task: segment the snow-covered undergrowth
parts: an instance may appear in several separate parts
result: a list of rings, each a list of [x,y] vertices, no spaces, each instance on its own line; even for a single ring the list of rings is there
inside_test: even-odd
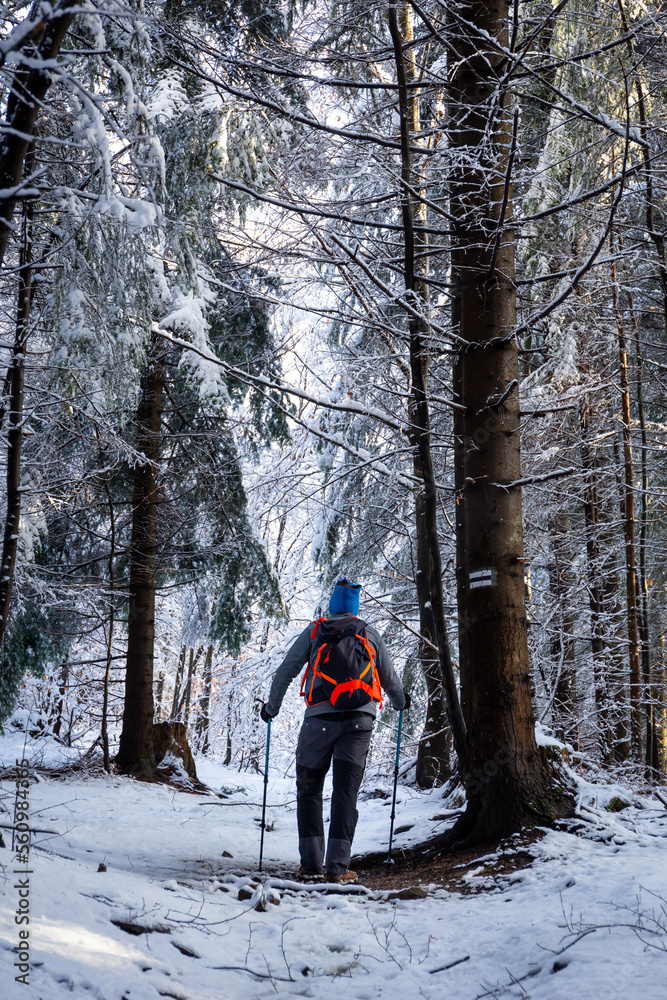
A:
[[[404,1000],[415,998],[531,997],[535,1000],[656,1000],[664,996],[667,959],[667,817],[661,801],[619,786],[578,782],[579,830],[552,830],[530,848],[536,859],[529,868],[492,878],[480,866],[463,877],[476,894],[450,892],[432,885],[424,899],[391,901],[384,892],[347,894],[292,890],[283,875],[297,864],[293,778],[276,766],[270,786],[265,880],[249,899],[237,899],[257,865],[262,779],[199,759],[200,778],[226,797],[192,795],[119,777],[50,777],[43,771],[29,789],[30,824],[35,829],[30,854],[30,985],[15,982],[18,895],[11,838],[15,782],[3,781],[0,819],[7,848],[1,850],[0,977],[2,998],[146,1000],[164,996],[203,1000],[259,1000],[265,996]],[[398,804],[399,849],[444,829],[448,807],[440,789],[426,794],[402,785]],[[356,849],[363,852],[386,847],[389,824],[388,799],[371,794],[389,784],[369,773],[361,806]],[[23,733],[0,738],[0,765],[7,767],[24,756],[55,768],[70,752],[42,739],[23,747]],[[119,925],[146,927],[146,933],[130,934]],[[263,894],[266,911],[254,909]]]

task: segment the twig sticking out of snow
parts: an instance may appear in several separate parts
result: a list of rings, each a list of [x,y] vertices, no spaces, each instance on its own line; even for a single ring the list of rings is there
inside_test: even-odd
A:
[[[660,791],[656,790],[655,791],[654,793],[657,799],[666,807],[667,807],[667,798],[664,797]]]
[[[433,974],[448,970],[471,959],[469,958],[471,956],[467,955],[445,965],[428,971],[431,974]]]

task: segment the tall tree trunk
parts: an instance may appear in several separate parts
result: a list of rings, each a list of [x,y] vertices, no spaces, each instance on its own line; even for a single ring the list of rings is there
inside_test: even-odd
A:
[[[498,94],[497,82],[504,62],[496,44],[485,43],[489,37],[506,49],[509,45],[509,11],[505,1],[462,0],[449,17],[449,133],[455,164],[450,203],[455,222],[453,265],[456,302],[454,316],[461,345],[455,381],[464,409],[458,422],[460,441],[456,452],[458,505],[464,507],[459,516],[458,574],[463,636],[460,652],[461,695],[468,740],[467,810],[452,834],[479,841],[495,840],[519,828],[526,818],[552,815],[568,807],[557,795],[536,744],[527,646],[521,496],[521,477],[518,386],[518,344],[512,334],[516,320],[511,178],[518,119],[509,112],[507,93]]]
[[[667,672],[665,658],[665,642],[664,627],[661,627],[659,637],[659,655],[655,670],[656,676],[655,680],[656,724],[655,730],[658,747],[656,752],[657,762],[656,767],[664,774],[667,758],[667,697],[666,693],[667,681]]]
[[[55,714],[55,720],[53,726],[53,733],[55,737],[60,737],[62,726],[65,702],[67,694],[70,669],[69,664],[69,654],[66,654],[62,662],[58,684],[59,697]]]
[[[75,16],[66,9],[74,6],[75,0],[65,0],[60,11],[48,22],[46,18],[35,24],[35,28],[22,47],[25,58],[24,67],[15,73],[12,89],[7,100],[5,124],[0,145],[0,268],[3,263],[15,209],[19,196],[20,184],[38,116],[53,77],[50,71],[41,67],[42,61],[56,59],[67,32]]]
[[[667,333],[667,252],[664,227],[656,223],[654,206],[655,202],[654,166],[651,143],[654,130],[647,128],[646,99],[634,49],[635,41],[631,34],[624,6],[623,0],[617,0],[620,14],[623,32],[627,37],[626,46],[632,62],[631,74],[637,99],[636,106],[639,122],[639,130],[643,143],[641,149],[645,187],[644,204],[646,234],[653,243],[658,259],[658,273],[662,296],[664,326]],[[646,55],[642,54],[639,59],[643,62]]]
[[[153,678],[157,556],[157,519],[158,481],[157,477],[161,440],[161,419],[163,407],[163,361],[162,348],[157,337],[152,337],[148,354],[141,377],[140,396],[137,412],[137,450],[145,456],[144,461],[135,465],[130,560],[130,584],[127,653],[123,721],[117,763],[122,770],[146,778],[154,777],[156,770],[153,730],[154,713]]]
[[[565,740],[578,745],[578,724],[576,704],[575,645],[574,640],[575,618],[571,602],[571,590],[573,585],[572,562],[569,533],[570,529],[569,513],[565,510],[552,514],[549,519],[552,550],[552,561],[549,568],[550,586],[554,601],[558,609],[558,635],[553,638],[551,651],[557,673],[553,702],[553,715],[557,730]]]
[[[415,494],[415,508],[417,535],[417,567],[416,586],[420,620],[419,661],[426,685],[427,703],[425,725],[418,745],[416,780],[420,787],[429,788],[442,783],[451,776],[450,744],[451,736],[437,646],[437,636],[433,627],[433,617],[430,612],[429,557],[424,491],[420,488]],[[415,290],[425,316],[430,312],[428,240],[427,226],[428,222],[427,206],[423,200],[412,199],[414,227],[414,248],[421,260],[415,279]],[[411,137],[420,135],[421,121],[419,92],[414,86],[404,94],[409,133]],[[414,39],[413,12],[411,5],[407,3],[400,7],[400,30],[403,43],[410,44]],[[408,48],[403,54],[406,83],[414,84],[419,75],[413,49]],[[411,187],[421,192],[426,188],[423,166],[412,167]],[[413,472],[419,482],[423,482],[423,470],[418,449],[413,450]],[[422,360],[424,385],[427,389],[429,357],[425,350]],[[409,417],[412,425],[418,417],[414,411],[415,397],[411,396],[409,406]]]
[[[115,621],[115,569],[116,547],[116,525],[113,501],[108,483],[105,479],[104,487],[109,509],[110,527],[110,548],[108,561],[109,585],[111,594],[107,644],[107,653],[103,687],[103,697],[101,731],[103,750],[104,767],[107,772],[111,772],[111,765],[109,749],[108,722],[109,691],[114,639]]]
[[[416,770],[416,780],[420,788],[431,788],[441,784],[451,776],[452,772],[450,751],[451,731],[448,721],[446,703],[438,654],[423,642],[419,643],[419,662],[426,686],[427,700],[426,718],[418,747]]]
[[[642,695],[638,611],[638,588],[636,562],[634,488],[629,380],[625,329],[619,307],[615,263],[612,262],[612,300],[617,329],[621,398],[623,452],[624,488],[622,507],[625,549],[627,636],[629,661],[630,721],[631,743],[632,754],[638,762],[642,757]],[[650,678],[644,678],[644,685],[647,698]],[[647,746],[648,762],[650,766],[651,747]],[[615,248],[612,234],[611,241],[612,256]]]
[[[603,508],[600,526],[600,548],[602,555],[600,570],[602,601],[602,619],[605,636],[606,673],[609,696],[609,723],[611,735],[612,761],[619,763],[627,761],[631,755],[630,717],[629,712],[627,654],[628,644],[627,621],[627,610],[624,610],[621,594],[620,571],[618,556],[618,521],[613,503],[606,513]],[[618,439],[615,435],[613,439],[613,467],[618,495],[622,494],[622,475]]]
[[[159,674],[156,686],[155,703],[155,720],[159,723],[162,719],[162,705],[164,696],[165,676],[164,669]]]
[[[197,733],[200,750],[204,754],[208,753],[210,736],[210,711],[212,687],[212,671],[213,645],[209,645],[207,651],[204,663],[203,672],[203,689],[202,694],[199,700],[199,709],[197,721]]]
[[[232,736],[232,729],[234,722],[234,702],[233,698],[234,684],[234,679],[238,670],[236,662],[231,665],[226,707],[226,750],[223,762],[226,767],[231,763],[233,753]]]
[[[648,618],[648,593],[646,570],[647,495],[648,485],[647,464],[647,440],[642,387],[643,381],[641,351],[637,326],[635,322],[638,375],[638,398],[642,443],[642,516],[640,532],[640,567],[639,578],[640,596],[639,625],[641,645],[642,672],[646,693],[646,761],[649,767],[661,768],[661,749],[656,730],[657,722],[653,706],[651,658]],[[623,32],[628,36],[626,44],[632,63],[632,77],[637,99],[636,108],[638,113],[640,134],[644,142],[642,149],[645,188],[644,197],[645,223],[646,233],[653,243],[658,260],[658,273],[662,296],[663,321],[667,332],[667,256],[664,227],[656,224],[654,206],[655,197],[654,168],[651,143],[652,131],[647,128],[646,100],[640,72],[635,52],[635,40],[630,34],[623,0],[618,0],[618,4]],[[632,298],[628,295],[633,313]]]
[[[654,690],[655,679],[653,673],[649,623],[649,609],[647,559],[648,527],[648,494],[649,486],[648,463],[648,439],[644,393],[644,367],[639,326],[635,310],[633,297],[630,292],[626,292],[630,311],[632,317],[636,360],[636,387],[641,446],[640,453],[641,481],[640,525],[639,538],[639,571],[638,575],[639,593],[639,629],[642,667],[642,675],[647,685],[648,693],[646,706],[646,742],[647,746],[646,759],[655,770],[662,770],[663,766],[661,744],[657,731],[659,714],[656,708],[658,689]]]
[[[399,26],[396,8],[392,7],[387,11],[394,52],[399,100],[401,143],[402,208],[406,299],[422,314],[418,317],[411,313],[409,320],[410,392],[409,405],[410,425],[409,438],[412,446],[415,472],[422,484],[415,505],[417,540],[417,587],[421,634],[436,647],[450,726],[460,764],[465,767],[466,757],[465,727],[460,705],[445,618],[441,559],[437,512],[438,503],[432,452],[429,406],[427,391],[428,349],[425,337],[427,330],[427,305],[423,266],[417,263],[418,238],[415,227],[416,210],[412,193],[415,187],[411,149],[415,110],[414,99],[410,97],[404,48],[405,40]],[[438,769],[444,769],[448,763],[443,760]],[[404,32],[409,22],[404,14]]]
[[[185,666],[185,662],[187,654],[187,648],[184,644],[181,649],[178,662],[177,669],[174,681],[174,686],[172,702],[172,707],[170,721],[177,721],[179,709],[182,699],[181,687]]]
[[[9,613],[20,530],[21,498],[21,458],[24,423],[24,379],[26,350],[30,330],[29,323],[33,291],[32,247],[33,233],[32,221],[33,205],[31,201],[24,205],[19,260],[18,297],[14,342],[6,379],[9,397],[8,412],[6,486],[6,511],[0,572],[0,646],[4,639]],[[33,158],[33,154],[28,158],[27,166],[30,171]]]
[[[581,460],[585,476],[584,499],[583,503],[586,544],[589,601],[598,744],[600,754],[604,762],[623,759],[629,751],[626,715],[624,665],[624,656],[619,654],[616,632],[618,623],[618,582],[617,573],[604,566],[603,550],[608,549],[613,553],[615,540],[603,513],[600,492],[601,473],[591,445],[590,406],[584,401],[579,410]]]
[[[203,650],[203,646],[198,648],[196,655],[193,647],[190,651],[188,673],[184,695],[183,720],[187,732],[189,721],[190,708],[193,682],[195,675],[197,666]]]

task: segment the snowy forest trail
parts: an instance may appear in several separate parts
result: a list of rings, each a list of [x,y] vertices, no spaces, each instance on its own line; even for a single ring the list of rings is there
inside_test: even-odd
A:
[[[0,408],[0,918],[0,999],[255,1000],[277,996],[476,1000],[514,996],[545,1000],[664,1000],[667,945],[667,657],[667,142],[667,10],[663,4],[455,0],[199,3],[0,2],[0,337],[5,367]],[[366,762],[355,848],[362,887],[346,890],[299,886],[293,766],[304,709],[295,683],[273,713],[265,701],[280,665],[330,662],[316,636],[341,576],[361,594],[357,675],[339,681],[357,699],[376,670],[385,689]],[[207,793],[190,794],[160,780],[188,772],[193,748]],[[499,847],[438,857],[433,839],[449,832],[450,840]],[[392,866],[382,866],[389,845],[392,763],[400,780]],[[261,768],[278,708],[271,743],[268,827],[263,819]],[[384,645],[407,696],[383,681]],[[329,707],[312,686],[302,692],[317,714]],[[466,792],[444,785],[455,772]],[[262,824],[264,873],[257,875]]]
[[[47,1000],[61,997],[140,1000],[164,996],[195,1000],[256,1000],[270,996],[323,998],[341,995],[358,1000],[448,996],[454,1000],[520,996],[538,1000],[663,997],[667,962],[667,818],[662,804],[617,785],[579,782],[577,818],[520,849],[532,862],[519,870],[502,871],[502,858],[517,853],[517,840],[472,864],[465,856],[450,861],[461,866],[459,891],[412,877],[406,884],[419,888],[418,898],[401,899],[382,887],[338,893],[299,886],[286,877],[297,868],[292,778],[277,776],[271,790],[264,880],[256,879],[260,777],[200,760],[201,778],[228,799],[185,794],[169,787],[106,776],[45,777],[45,768],[54,762],[54,744],[43,753],[40,780],[30,785],[31,826],[54,832],[34,835],[31,851],[31,986],[13,982],[16,901],[11,872],[11,841],[5,838],[0,936],[3,996]],[[398,840],[415,842],[433,831],[433,817],[452,808],[440,791],[423,793],[399,786],[401,825],[411,827]],[[387,845],[386,810],[376,778],[368,780],[363,790],[357,848],[362,852]],[[2,763],[8,769],[22,752],[17,736],[0,739]],[[14,782],[2,783],[3,823],[11,823]]]

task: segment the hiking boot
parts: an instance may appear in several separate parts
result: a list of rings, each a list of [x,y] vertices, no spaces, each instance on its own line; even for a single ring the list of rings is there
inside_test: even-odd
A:
[[[327,873],[326,876],[327,881],[344,885],[356,882],[358,877],[356,872],[349,870],[344,873]]]
[[[322,870],[307,870],[301,867],[297,871],[298,878],[307,882],[322,881],[324,877]]]

